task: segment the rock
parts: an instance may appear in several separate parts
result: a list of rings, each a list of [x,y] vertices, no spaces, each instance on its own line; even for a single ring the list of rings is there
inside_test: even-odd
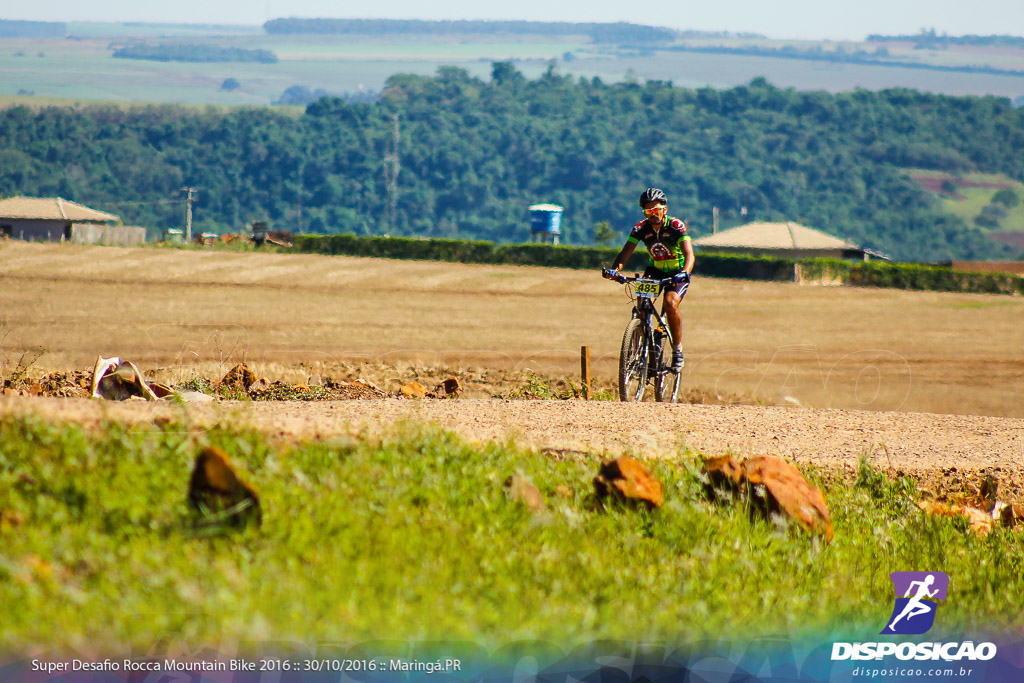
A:
[[[595,491],[599,500],[611,499],[629,504],[646,506],[650,509],[660,508],[664,503],[661,483],[656,479],[636,460],[626,457],[621,457],[617,459],[605,462],[594,480]]]
[[[226,374],[221,381],[222,386],[238,388],[248,391],[249,387],[256,382],[258,378],[252,370],[244,363],[239,363]]]
[[[462,393],[462,385],[458,378],[451,376],[436,386],[429,395],[435,398],[456,398]]]
[[[979,496],[987,505],[987,509],[991,509],[995,504],[997,500],[998,488],[999,483],[997,478],[990,473],[983,474],[978,486]]]
[[[413,381],[405,384],[400,388],[400,393],[403,397],[410,398],[422,398],[426,397],[427,391],[425,386],[418,382]]]
[[[960,510],[960,506],[953,506],[943,502],[939,502],[931,500],[923,500],[917,503],[919,508],[928,514],[936,516],[955,516],[959,514]]]
[[[247,391],[250,395],[252,397],[271,391],[272,385],[266,378],[260,378],[254,382],[248,387]]]
[[[168,386],[164,384],[155,382],[149,382],[149,387],[158,398],[173,397],[175,392]]]
[[[231,467],[227,454],[222,449],[215,447],[207,447],[202,449],[196,458],[191,478],[188,497],[190,506],[199,514],[215,522],[223,521],[236,526],[243,526],[250,523],[261,524],[262,516],[258,498],[251,488],[242,482]]]
[[[759,514],[767,519],[773,514],[784,514],[808,531],[823,536],[829,543],[833,537],[833,530],[828,509],[821,491],[807,481],[795,466],[777,457],[771,456],[763,456],[748,459],[743,465],[752,515]]]
[[[730,498],[739,494],[742,489],[745,475],[743,465],[737,462],[730,456],[720,456],[704,459],[702,463],[702,471],[707,478],[704,487],[705,496],[712,501],[719,500],[723,492],[728,494]]]
[[[187,390],[185,391],[180,391],[177,395],[183,403],[204,403],[215,402],[217,398],[204,393],[196,391]]]
[[[992,519],[1004,528],[1013,528],[1017,521],[1012,506],[1003,502],[996,502],[991,513]]]
[[[920,501],[917,506],[927,514],[935,516],[946,516],[950,517],[959,516],[968,520],[970,530],[980,537],[986,537],[993,530],[993,518],[987,513],[974,507],[930,501]]]
[[[1024,505],[1014,503],[1016,504],[1011,505],[1012,512],[1014,519],[1017,523],[1018,528],[1024,529],[1024,524],[1019,523],[1024,521]]]
[[[520,502],[533,512],[537,513],[546,511],[546,505],[543,496],[533,483],[526,477],[517,474],[509,477],[505,482],[505,486],[510,500]]]
[[[323,379],[320,374],[314,374],[307,379],[307,385],[312,387],[313,386],[320,386],[324,385]]]
[[[994,521],[989,513],[974,507],[964,506],[961,514],[968,520],[970,530],[980,537],[985,537],[993,531]]]

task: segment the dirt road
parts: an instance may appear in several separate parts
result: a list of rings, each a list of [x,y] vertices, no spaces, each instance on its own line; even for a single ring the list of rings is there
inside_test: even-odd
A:
[[[439,425],[472,442],[514,439],[517,443],[540,449],[565,449],[601,455],[631,453],[651,457],[667,457],[685,446],[711,456],[731,451],[740,456],[771,454],[825,467],[852,467],[865,455],[879,468],[933,477],[952,467],[962,473],[998,467],[1005,484],[1019,487],[1024,478],[1024,419],[915,413],[822,410],[778,407],[635,404],[608,402],[508,400],[413,400],[393,399],[322,402],[226,402],[192,405],[184,409],[166,403],[115,403],[87,400],[16,397],[0,397],[0,416],[33,412],[49,418],[97,425],[103,418],[129,422],[142,429],[163,418],[182,418],[182,409],[199,429],[222,421],[237,426],[250,426],[269,435],[290,439],[362,434],[373,436],[389,433],[395,424],[409,421]]]

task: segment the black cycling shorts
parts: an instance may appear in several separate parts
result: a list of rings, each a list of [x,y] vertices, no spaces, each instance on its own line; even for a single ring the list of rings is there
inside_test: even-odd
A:
[[[666,272],[649,265],[643,273],[643,278],[656,279],[663,279],[671,277],[680,272],[683,272],[682,269]],[[689,285],[689,281],[684,281],[676,284],[662,287],[663,293],[666,289],[677,292],[681,300],[684,297]]]

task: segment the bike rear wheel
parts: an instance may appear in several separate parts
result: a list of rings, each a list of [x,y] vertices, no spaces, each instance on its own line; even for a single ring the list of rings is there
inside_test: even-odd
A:
[[[647,380],[648,364],[648,346],[645,342],[645,330],[644,321],[638,318],[634,318],[628,323],[623,337],[619,362],[619,390],[620,400],[624,402],[641,401],[643,397]]]
[[[655,397],[658,402],[675,403],[681,384],[681,373],[672,372],[672,351],[670,339],[666,338],[662,341],[657,373],[655,377]]]

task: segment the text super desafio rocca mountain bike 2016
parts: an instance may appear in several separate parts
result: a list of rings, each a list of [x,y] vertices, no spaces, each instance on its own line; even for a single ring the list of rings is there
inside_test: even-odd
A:
[[[671,403],[676,401],[681,383],[681,374],[672,370],[672,352],[674,341],[664,315],[656,310],[655,302],[663,289],[675,283],[675,278],[655,279],[644,278],[637,275],[630,277],[615,274],[611,279],[626,285],[626,290],[633,304],[632,315],[624,333],[620,353],[618,371],[618,388],[621,402],[642,401],[648,384],[654,383],[656,401]]]

